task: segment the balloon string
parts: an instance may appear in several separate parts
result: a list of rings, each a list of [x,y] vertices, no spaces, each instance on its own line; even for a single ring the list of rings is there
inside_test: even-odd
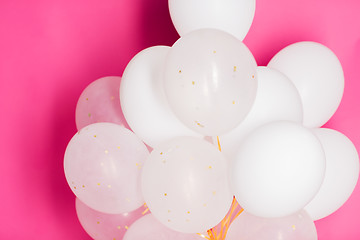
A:
[[[231,224],[243,211],[243,209],[239,210],[235,215],[235,212],[239,206],[234,196],[233,201],[229,212],[224,219],[220,222],[220,232],[218,232],[219,228],[215,227],[207,231],[208,235],[208,237],[205,236],[201,234],[197,234],[208,240],[225,240],[227,233],[228,230]]]
[[[221,147],[220,143],[219,136],[217,136],[217,141],[219,150],[221,153]]]
[[[142,215],[145,215],[149,210],[149,208],[148,208],[146,203],[144,203],[144,207],[146,208],[142,213]]]

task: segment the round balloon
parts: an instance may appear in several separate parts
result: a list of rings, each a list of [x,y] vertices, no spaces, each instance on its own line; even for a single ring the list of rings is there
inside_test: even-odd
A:
[[[183,233],[172,230],[168,228],[157,220],[151,213],[139,219],[134,223],[133,223],[124,236],[123,240],[181,240],[204,240],[199,235],[192,233],[194,234]]]
[[[276,70],[265,67],[257,67],[258,87],[255,102],[249,113],[246,117],[237,127],[226,134],[220,136],[220,140],[222,152],[227,155],[231,159],[233,159],[237,152],[244,138],[252,131],[264,124],[275,121],[285,120],[302,123],[303,115],[302,105],[300,96],[294,84],[283,74]]]
[[[120,104],[119,95],[119,90],[121,79],[121,77],[115,76],[109,76],[98,79],[90,84],[84,89],[79,98],[76,107],[75,115],[76,125],[78,130],[90,124],[100,122],[110,122],[118,124],[123,126],[129,129],[129,127],[123,115]]]
[[[210,1],[206,0],[199,0],[195,1],[191,0],[169,0],[169,8],[172,21],[180,36],[186,35],[192,31],[199,29],[210,28],[222,30],[232,34],[240,40],[243,40],[247,34],[249,30],[253,20],[255,12],[255,0],[214,0]]]
[[[228,175],[228,166],[226,161],[220,151],[214,146],[204,140],[192,137],[179,137],[158,145],[159,146],[153,150],[145,164],[142,173],[142,188],[144,199],[153,215],[162,223],[168,227],[179,232],[194,233],[200,233],[206,231],[219,223],[226,215],[231,205],[233,196],[229,188]]]
[[[277,218],[263,218],[255,216],[247,212],[246,211],[240,214],[238,218],[234,220],[229,229],[227,235],[226,240],[299,240],[317,240],[317,233],[315,225],[311,218],[306,211],[302,210],[287,217]]]
[[[288,46],[283,49],[274,56],[267,66],[276,69],[288,76],[297,88],[300,94],[302,100],[304,111],[304,117],[303,124],[308,127],[320,127],[330,119],[337,109],[341,101],[344,89],[344,76],[342,67],[340,62],[334,53],[330,49],[319,43],[313,42],[299,42]]]
[[[232,184],[236,199],[239,203],[247,212],[260,217],[281,217],[290,215],[302,209],[309,203],[319,190],[323,180],[325,171],[325,158],[321,143],[315,135],[308,129],[299,124],[287,121],[279,121],[266,124],[255,130],[244,139],[243,143],[240,147],[237,155],[233,162],[232,170]]]
[[[137,54],[128,64],[124,72],[120,88],[120,99],[122,108],[126,119],[132,130],[148,145],[152,147],[156,146],[160,142],[168,140],[177,136],[197,136],[198,134],[190,130],[179,121],[170,108],[167,102],[163,87],[163,74],[165,59],[170,47],[164,46],[156,46],[144,50]]]
[[[149,153],[144,143],[131,131],[119,125],[111,123],[96,123],[87,126],[74,135],[67,146],[64,158],[64,168],[67,181],[71,189],[78,198],[87,205],[97,211],[114,214],[129,212],[139,208],[144,202],[141,192],[140,183],[140,175],[143,164]]]
[[[192,32],[180,38],[169,51],[166,62],[164,79],[166,95],[172,110],[184,124],[195,131],[207,136],[216,136],[231,130],[236,126],[245,118],[254,102],[257,88],[256,65],[255,59],[247,47],[240,41],[231,35],[222,31],[213,29],[203,29]]]
[[[346,202],[355,188],[359,174],[359,159],[357,151],[354,145],[346,136],[339,132],[331,129],[321,128],[313,129],[313,132],[320,140],[324,149],[326,158],[326,168],[324,181],[319,191],[315,197],[305,208],[314,221],[325,217],[336,211],[338,209]]]
[[[84,229],[93,239],[100,240],[104,240],[123,239],[123,237],[130,225],[138,219],[148,213],[147,209],[143,206],[133,211],[119,214],[108,214],[96,211],[92,209],[83,203],[76,197],[76,210],[77,216],[81,224]]]

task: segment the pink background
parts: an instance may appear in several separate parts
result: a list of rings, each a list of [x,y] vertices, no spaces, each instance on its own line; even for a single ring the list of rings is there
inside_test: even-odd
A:
[[[62,164],[64,151],[67,143],[76,131],[74,116],[76,102],[82,91],[89,83],[100,77],[111,75],[121,75],[126,65],[134,54],[147,47],[160,44],[171,45],[177,38],[177,34],[172,25],[167,8],[167,0],[27,0],[1,0],[0,5],[0,142],[0,239],[90,239],[82,229],[77,219],[75,211],[74,196],[65,181]],[[338,110],[327,126],[340,131],[347,135],[360,151],[360,53],[360,0],[258,0],[256,14],[253,25],[245,41],[254,54],[260,66],[265,65],[276,52],[289,44],[304,40],[318,41],[332,49],[342,62],[346,80],[346,86],[343,100]],[[338,211],[325,219],[316,222],[320,240],[345,239],[360,239],[360,189],[359,184],[349,201]]]

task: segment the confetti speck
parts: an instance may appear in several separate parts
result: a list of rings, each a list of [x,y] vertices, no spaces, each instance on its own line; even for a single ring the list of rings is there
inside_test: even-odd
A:
[[[234,66],[233,71],[236,72],[237,68],[238,67]]]
[[[182,72],[182,70],[179,70],[180,75]]]
[[[104,151],[106,155],[107,154],[110,152],[107,150]]]
[[[215,195],[216,195],[216,191],[213,191],[212,194]]]
[[[195,81],[192,81],[192,85],[195,85]]]
[[[97,136],[98,135],[94,135],[95,139]]]
[[[212,166],[209,166],[208,169],[212,169]]]
[[[121,226],[117,226],[117,229],[121,229]]]
[[[99,220],[98,222],[97,220],[97,224],[100,224]]]
[[[213,52],[215,55],[216,51],[216,50],[214,50]]]
[[[130,228],[128,226],[124,226],[126,227],[124,228],[128,230]]]
[[[112,186],[110,184],[106,187],[111,188]]]
[[[86,102],[87,101],[90,99],[86,98]]]
[[[91,113],[88,113],[88,117],[91,117]]]
[[[232,104],[235,104],[235,101],[232,101]]]
[[[118,146],[117,149],[120,149],[120,146]]]
[[[295,230],[296,230],[296,226],[294,225],[292,225],[292,229]]]
[[[164,196],[167,196],[167,193],[164,193]]]
[[[100,183],[97,183],[98,186],[100,186]]]

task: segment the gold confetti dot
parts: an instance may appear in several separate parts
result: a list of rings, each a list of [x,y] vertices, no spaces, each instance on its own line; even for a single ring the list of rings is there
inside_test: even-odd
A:
[[[207,204],[205,203],[202,205],[205,207],[207,207]]]
[[[167,196],[167,193],[164,193],[164,196]]]
[[[160,155],[163,155],[163,152],[160,152]]]
[[[213,191],[212,194],[215,195],[216,195],[216,191]]]
[[[116,240],[116,238],[113,238],[113,240]]]
[[[214,50],[213,52],[215,55],[216,51],[216,50]]]
[[[76,189],[75,185],[74,188],[75,189]]]
[[[117,226],[117,229],[121,229],[121,226]]]
[[[192,81],[192,85],[195,85],[195,81]]]
[[[182,73],[182,70],[179,70],[179,73]]]
[[[87,101],[90,99],[86,98],[86,102]]]
[[[107,154],[110,152],[107,150],[104,151],[106,155]]]
[[[170,218],[169,220],[168,218],[168,222],[171,222]]]
[[[208,169],[212,169],[212,166],[209,166]]]
[[[187,211],[187,214],[190,214],[190,211]]]
[[[172,210],[168,210],[168,213],[172,212],[170,211]]]
[[[117,149],[120,149],[120,146],[118,146]]]
[[[88,117],[91,117],[91,113],[88,113]]]
[[[98,222],[97,220],[97,224],[100,224],[99,220]]]
[[[136,163],[137,168],[140,169],[141,169],[141,163]]]
[[[85,185],[82,185],[83,188],[85,188]]]
[[[97,136],[98,135],[94,135],[95,139]]]
[[[100,186],[100,183],[97,183],[98,186]]]
[[[130,228],[128,226],[124,226],[126,227],[124,228],[128,230]]]
[[[292,229],[295,230],[296,230],[296,226],[294,225],[292,225]]]
[[[236,72],[237,68],[235,65],[233,71]]]
[[[203,125],[197,121],[195,121],[196,125],[200,127],[204,127],[204,125]]]
[[[111,188],[112,186],[110,184],[106,187]]]
[[[252,76],[253,80],[255,77],[253,74]]]

